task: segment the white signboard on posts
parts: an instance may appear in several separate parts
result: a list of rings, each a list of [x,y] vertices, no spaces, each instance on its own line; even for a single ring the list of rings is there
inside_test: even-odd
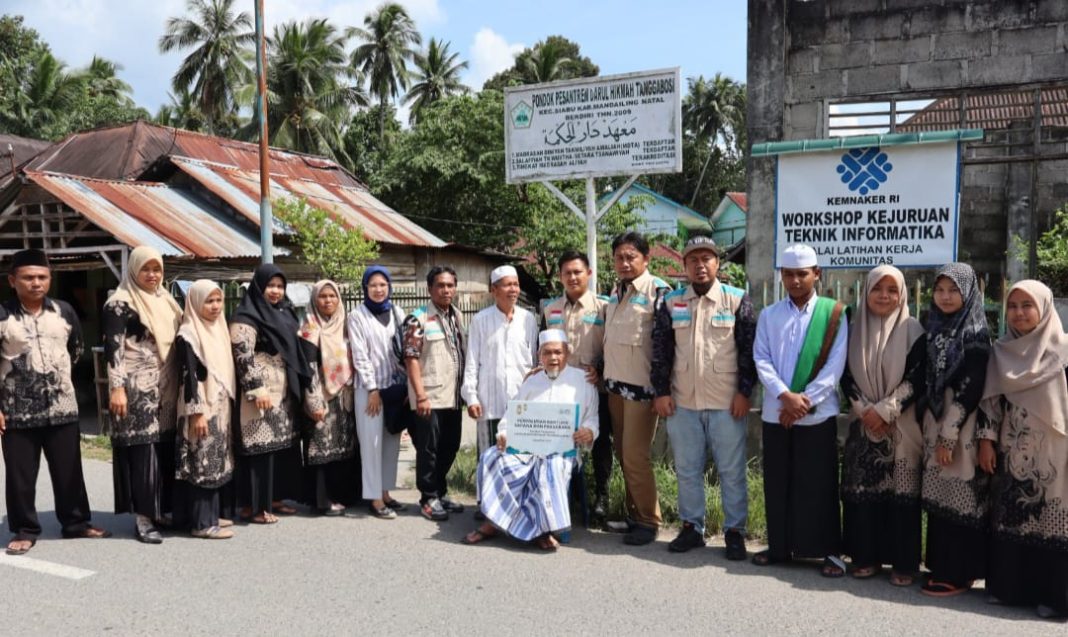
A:
[[[510,183],[640,174],[678,172],[682,170],[680,69],[670,69],[505,88],[505,129],[506,181]]]
[[[776,239],[775,266],[780,267],[782,253],[790,244],[803,243],[815,248],[820,267],[866,269],[885,264],[901,267],[936,267],[956,260],[958,240],[959,143],[945,142],[856,148],[779,155],[776,196]]]

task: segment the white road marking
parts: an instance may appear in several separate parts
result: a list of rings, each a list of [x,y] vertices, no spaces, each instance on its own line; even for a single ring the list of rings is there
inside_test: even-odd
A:
[[[73,580],[80,580],[95,575],[94,571],[47,561],[21,556],[12,556],[0,552],[0,565],[6,565]]]

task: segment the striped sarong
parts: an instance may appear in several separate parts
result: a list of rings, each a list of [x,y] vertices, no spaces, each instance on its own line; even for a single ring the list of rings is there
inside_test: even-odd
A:
[[[481,453],[478,469],[478,488],[482,511],[489,521],[512,537],[522,541],[530,541],[550,532],[565,530],[571,527],[568,491],[575,459],[556,454],[545,458],[523,454],[513,454],[500,451],[496,446],[490,446]]]

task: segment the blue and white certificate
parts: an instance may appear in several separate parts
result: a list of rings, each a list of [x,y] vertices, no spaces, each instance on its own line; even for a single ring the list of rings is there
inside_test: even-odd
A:
[[[572,435],[577,431],[579,420],[579,405],[575,403],[566,403],[513,400],[509,402],[506,414],[508,451],[512,453],[523,453],[542,456],[572,451],[576,448]]]

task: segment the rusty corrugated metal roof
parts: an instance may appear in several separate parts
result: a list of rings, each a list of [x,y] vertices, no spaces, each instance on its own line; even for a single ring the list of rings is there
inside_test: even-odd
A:
[[[960,101],[957,96],[938,99],[896,127],[897,132],[913,132],[946,130],[956,128],[981,128],[987,130],[1009,129],[1013,124],[1029,126],[1034,122],[1034,95],[1032,90],[1005,92],[988,92],[966,95],[964,102],[964,122],[961,124]],[[1068,86],[1040,89],[1041,126],[1068,127]]]
[[[282,176],[272,171],[271,184],[272,196],[276,198],[304,197],[312,206],[332,212],[351,228],[358,228],[375,241],[394,244],[437,248],[446,246],[445,242],[378,200],[363,187],[326,183],[322,181]],[[259,175],[257,171],[232,167],[185,157],[172,156],[171,161],[181,170],[254,223],[259,223]],[[275,233],[284,232],[284,227],[275,219]]]
[[[133,123],[72,134],[35,158],[26,168],[33,170],[112,180],[137,180],[163,157],[177,155],[227,165],[246,170],[259,170],[258,145],[154,124],[142,120]],[[270,154],[272,175],[313,180],[317,182],[358,187],[360,182],[335,162],[328,159],[272,148]]]
[[[45,172],[26,170],[26,176],[98,226],[129,246],[150,245],[166,256],[189,256],[201,258],[231,258],[260,255],[259,239],[252,229],[227,218],[208,203],[186,189],[158,183],[92,179]],[[275,248],[275,255],[289,254],[285,249]]]

